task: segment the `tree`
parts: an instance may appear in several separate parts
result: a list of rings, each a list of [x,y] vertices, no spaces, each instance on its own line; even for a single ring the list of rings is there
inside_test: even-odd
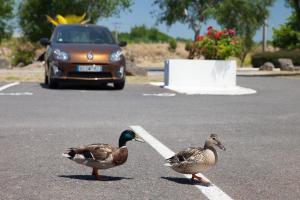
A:
[[[95,23],[99,18],[104,17],[102,18],[108,17],[119,14],[121,10],[128,9],[132,5],[132,0],[78,0],[74,1],[68,0],[24,0],[20,3],[19,10],[19,24],[23,31],[25,37],[32,41],[38,41],[42,37],[49,37],[51,34],[52,28],[50,24],[46,22],[46,14],[54,18],[57,14],[68,15],[75,15],[80,16],[86,13],[90,23]]]
[[[288,18],[287,22],[276,29],[273,29],[273,45],[282,49],[287,49],[291,50],[296,49],[300,49],[300,0],[286,0],[286,4],[287,6],[292,8],[293,11],[291,16]]]
[[[282,49],[286,49],[291,50],[296,49],[300,49],[300,23],[296,9],[295,8],[292,14],[288,19],[286,23],[282,25],[278,28],[277,29],[273,29],[273,45]],[[292,6],[294,4],[291,4],[291,8]],[[293,3],[291,2],[293,1],[288,1],[289,2]]]
[[[269,15],[268,9],[274,2],[274,0],[225,0],[217,7],[215,14],[216,19],[219,24],[225,28],[235,28],[237,35],[241,37],[243,44],[243,48],[240,57],[243,65],[246,55],[250,51],[254,44],[253,38],[257,30],[263,25],[264,21]]]
[[[185,23],[189,25],[189,26],[194,32],[194,41],[199,34],[201,29],[201,25],[207,21],[211,17],[213,9],[217,4],[224,0],[154,0],[154,5],[158,5],[161,11],[158,15],[158,21],[161,23],[165,22],[169,26],[177,22]]]
[[[0,0],[0,43],[2,39],[11,35],[12,31],[12,30],[11,26],[6,22],[13,17],[13,10],[14,0]]]
[[[292,23],[294,24],[289,24],[294,28],[298,30],[296,31],[300,31],[300,0],[286,0],[286,2],[287,6],[291,7],[293,10],[293,15],[294,15],[291,20],[290,18],[288,23]]]
[[[161,32],[156,28],[155,27],[149,28],[148,28],[144,25],[140,25],[142,26],[136,26],[132,28],[131,29],[130,33],[119,33],[119,39],[124,40],[130,42],[169,42],[169,40],[173,39],[173,38]]]
[[[286,0],[287,5],[291,7],[293,9],[296,16],[297,20],[294,20],[298,22],[298,26],[297,27],[299,32],[300,30],[300,0]]]

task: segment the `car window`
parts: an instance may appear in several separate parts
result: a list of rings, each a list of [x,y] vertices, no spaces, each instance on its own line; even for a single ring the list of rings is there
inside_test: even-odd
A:
[[[87,43],[108,44],[115,44],[115,42],[111,34],[108,29],[101,27],[96,27],[80,26],[76,27],[66,26],[65,27],[61,27],[56,31],[55,42],[60,43]]]

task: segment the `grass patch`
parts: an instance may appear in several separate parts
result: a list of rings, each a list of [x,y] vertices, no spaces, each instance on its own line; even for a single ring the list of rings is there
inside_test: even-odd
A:
[[[154,76],[127,76],[126,79],[128,83],[143,84],[153,82],[162,82],[163,80],[163,76],[159,76],[158,75]]]
[[[244,66],[252,66],[252,53],[248,53],[245,58],[244,62]]]
[[[20,77],[13,76],[10,76],[6,77],[6,80],[9,81],[19,81],[20,79]]]
[[[33,70],[27,69],[29,70],[19,69],[14,69],[10,70],[0,70],[0,82],[10,82],[14,81],[27,82],[43,82],[44,80],[44,70],[42,69]],[[126,79],[127,83],[132,83],[143,84],[151,82],[159,82],[163,81],[163,76],[155,75],[153,76],[127,76]]]
[[[27,82],[42,82],[44,73],[42,69],[34,70],[15,69],[11,69],[13,70],[0,70],[0,82],[10,82],[14,81]]]

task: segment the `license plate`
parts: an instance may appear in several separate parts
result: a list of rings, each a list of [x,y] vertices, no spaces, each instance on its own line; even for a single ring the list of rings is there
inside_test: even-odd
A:
[[[102,66],[96,65],[78,65],[77,67],[77,71],[80,72],[101,72],[102,70]]]

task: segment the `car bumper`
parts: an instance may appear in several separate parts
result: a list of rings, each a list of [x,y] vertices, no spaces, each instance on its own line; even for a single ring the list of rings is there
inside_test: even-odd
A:
[[[87,63],[64,63],[53,62],[48,66],[52,68],[52,73],[53,71],[52,78],[55,79],[59,80],[88,81],[97,81],[110,82],[121,81],[125,79],[125,67],[126,69],[124,62],[119,63],[114,65],[115,64],[109,64]],[[102,70],[99,72],[95,72],[91,71],[87,72],[80,72],[76,69],[78,65],[97,65],[102,66]]]
[[[55,76],[51,78],[54,78],[52,79],[60,80],[64,80],[68,81],[66,80],[74,81],[78,80],[79,81],[96,81],[111,82],[124,80],[124,78],[87,78],[77,77],[61,76]]]

